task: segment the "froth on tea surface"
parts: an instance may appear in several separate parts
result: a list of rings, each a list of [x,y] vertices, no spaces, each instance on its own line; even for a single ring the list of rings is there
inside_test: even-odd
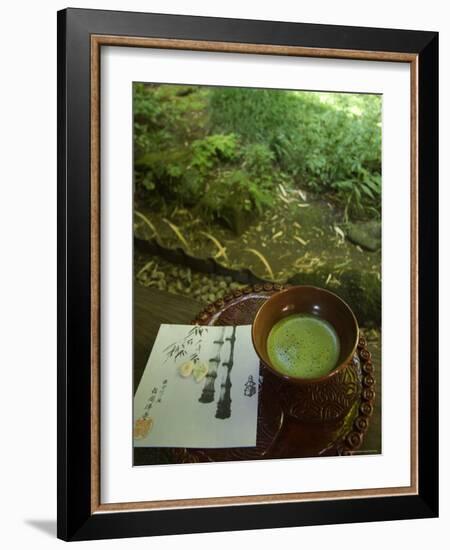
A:
[[[309,314],[294,314],[280,320],[272,328],[267,339],[267,352],[274,368],[282,374],[302,378],[317,378],[328,374],[336,365],[340,352],[340,341],[333,326],[327,321],[317,316]]]

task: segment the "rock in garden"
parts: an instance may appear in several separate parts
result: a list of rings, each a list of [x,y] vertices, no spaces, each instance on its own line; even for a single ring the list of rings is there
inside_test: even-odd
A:
[[[381,223],[377,221],[369,221],[371,222],[353,223],[348,224],[346,231],[346,235],[348,240],[364,249],[371,251],[378,251],[381,247]]]

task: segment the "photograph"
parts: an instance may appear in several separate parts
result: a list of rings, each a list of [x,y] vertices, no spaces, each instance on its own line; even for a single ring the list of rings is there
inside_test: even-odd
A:
[[[450,200],[450,129],[439,121],[450,114],[450,36],[446,4],[433,0],[422,7],[381,0],[370,8],[362,2],[252,2],[79,0],[70,8],[61,0],[27,1],[3,6],[2,113],[2,250],[2,419],[2,547],[8,550],[60,550],[63,543],[83,542],[82,550],[210,550],[277,550],[285,547],[391,549],[424,550],[434,541],[437,550],[449,545],[450,483],[448,426],[450,369],[441,363],[450,322],[441,303],[450,302],[449,215],[444,211]]]
[[[87,540],[311,526],[355,524],[436,517],[438,513],[438,188],[438,32],[406,24],[404,30],[381,19],[360,26],[350,19],[328,24],[312,16],[308,22],[192,15],[69,8],[58,11],[57,179],[58,183],[58,468],[57,535],[64,540]]]
[[[382,454],[381,406],[382,172],[382,94],[132,82],[133,167],[133,466],[333,456]]]

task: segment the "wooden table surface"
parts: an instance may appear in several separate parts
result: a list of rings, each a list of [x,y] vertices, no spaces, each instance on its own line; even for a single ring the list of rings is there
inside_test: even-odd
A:
[[[159,328],[161,323],[189,324],[203,308],[202,304],[191,298],[144,287],[138,283],[134,284],[134,362],[133,383],[135,392],[138,386]],[[370,427],[365,435],[363,443],[357,454],[368,454],[381,452],[381,347],[379,341],[370,341],[368,346],[371,353],[375,372],[376,388],[376,398],[374,412],[370,421]],[[136,448],[134,454],[136,464],[151,464],[170,461],[170,455],[165,451],[158,452],[154,449]]]

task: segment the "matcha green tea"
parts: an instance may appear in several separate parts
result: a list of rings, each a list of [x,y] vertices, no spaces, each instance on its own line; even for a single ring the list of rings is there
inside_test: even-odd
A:
[[[294,314],[280,320],[272,328],[267,339],[267,352],[274,368],[282,374],[304,378],[316,378],[326,375],[336,366],[340,352],[340,343],[334,327],[327,321],[317,316],[309,314]]]

